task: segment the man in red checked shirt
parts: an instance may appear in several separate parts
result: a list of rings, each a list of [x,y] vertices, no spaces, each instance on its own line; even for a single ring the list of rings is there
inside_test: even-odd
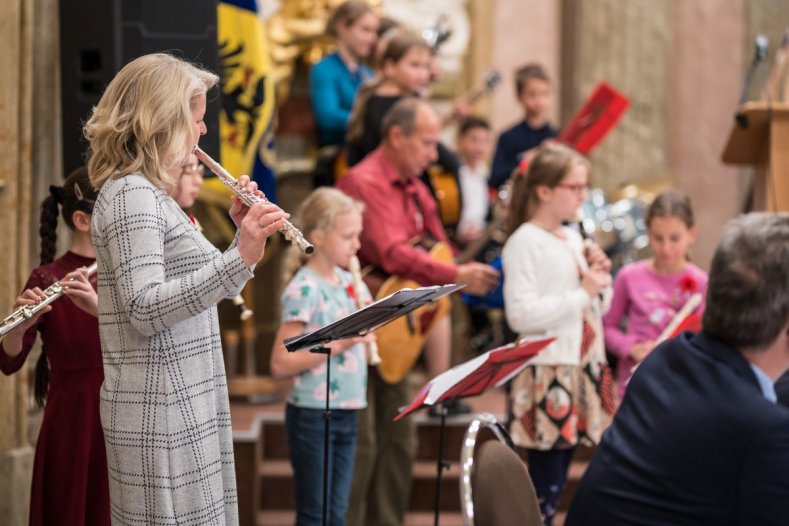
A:
[[[436,158],[441,122],[429,105],[420,99],[406,97],[392,107],[383,120],[383,140],[380,146],[352,168],[337,186],[347,194],[365,203],[359,258],[363,264],[371,264],[388,274],[414,280],[424,286],[458,283],[466,284],[466,292],[481,295],[487,293],[499,280],[498,272],[490,266],[474,262],[461,265],[447,264],[435,261],[423,250],[410,243],[415,237],[449,243],[438,215],[436,203],[429,190],[419,177]],[[399,525],[403,523],[411,487],[411,468],[415,450],[415,427],[410,419],[392,422],[399,408],[409,403],[408,377],[395,386],[384,382],[375,370],[371,368],[368,380],[368,408],[360,413],[356,463],[347,526],[374,524],[378,526]],[[436,321],[428,338],[426,357],[431,378],[450,366],[451,327],[449,317]]]

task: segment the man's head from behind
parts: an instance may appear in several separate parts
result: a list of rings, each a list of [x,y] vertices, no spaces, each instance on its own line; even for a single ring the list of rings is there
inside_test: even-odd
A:
[[[751,213],[737,218],[729,222],[714,255],[710,271],[706,308],[703,317],[703,327],[706,332],[740,350],[756,351],[768,347],[786,330],[789,323],[789,214],[761,213]]]
[[[408,97],[397,102],[386,114],[382,122],[383,145],[388,156],[404,180],[417,177],[425,171],[431,163],[435,162],[438,156],[437,151],[437,146],[441,129],[440,119],[426,102],[414,97]]]

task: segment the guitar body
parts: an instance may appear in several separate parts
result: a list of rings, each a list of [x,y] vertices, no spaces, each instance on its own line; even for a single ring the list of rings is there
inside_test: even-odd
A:
[[[348,160],[348,149],[347,145],[342,145],[339,149],[332,164],[332,169],[334,177],[334,184],[336,185],[347,173],[349,169]]]
[[[462,205],[459,184],[457,176],[444,170],[440,165],[433,165],[428,170],[428,176],[438,207],[439,216],[443,225],[448,229],[454,228],[459,223]]]
[[[438,212],[442,223],[447,231],[452,233],[459,223],[462,207],[462,200],[459,182],[459,165],[453,166],[444,158],[440,146],[438,162],[427,169],[427,177],[422,179],[430,186],[438,205]],[[470,105],[484,95],[493,91],[499,84],[502,76],[496,71],[488,71],[483,79],[481,87],[472,91],[465,96],[466,103]]]
[[[413,367],[421,352],[429,332],[435,322],[450,312],[451,304],[449,297],[444,297],[434,302],[423,306],[409,314],[381,327],[375,331],[379,354],[381,359],[378,369],[381,376],[387,383],[394,384],[399,383]],[[416,281],[390,276],[381,286],[376,295],[376,299],[380,299],[404,288],[416,288],[420,286]],[[431,258],[444,263],[453,263],[452,249],[446,243],[436,243],[430,251]]]

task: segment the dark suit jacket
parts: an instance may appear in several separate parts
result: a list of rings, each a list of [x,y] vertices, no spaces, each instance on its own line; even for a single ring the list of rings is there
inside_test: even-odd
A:
[[[570,508],[566,525],[715,525],[789,525],[789,409],[766,400],[748,363],[738,351],[702,332],[696,335],[685,333],[659,347],[639,367],[630,382],[622,404],[611,426],[607,431],[580,484]]]

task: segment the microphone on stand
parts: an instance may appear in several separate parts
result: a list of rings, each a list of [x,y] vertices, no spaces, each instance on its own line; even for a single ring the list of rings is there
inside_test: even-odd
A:
[[[755,72],[758,67],[767,57],[768,45],[768,40],[766,36],[760,34],[755,39],[755,45],[754,54],[749,65],[744,82],[742,93],[738,105],[738,109],[746,101]],[[735,119],[738,125],[743,129],[747,128],[748,124],[746,116],[739,110],[735,115]]]

